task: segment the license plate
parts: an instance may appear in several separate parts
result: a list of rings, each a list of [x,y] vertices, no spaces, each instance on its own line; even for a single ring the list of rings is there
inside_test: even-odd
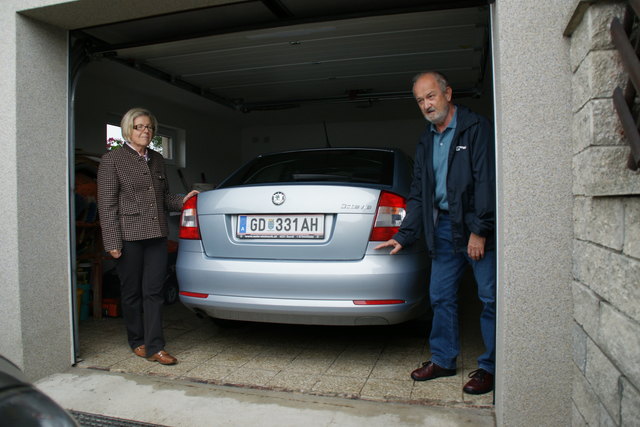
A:
[[[237,223],[237,237],[247,239],[265,239],[269,238],[280,239],[320,239],[324,238],[324,215],[320,214],[308,214],[304,215],[239,215]]]

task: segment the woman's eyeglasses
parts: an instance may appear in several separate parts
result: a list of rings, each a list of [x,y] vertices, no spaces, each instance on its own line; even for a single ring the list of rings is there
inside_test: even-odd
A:
[[[149,130],[150,132],[154,132],[156,128],[150,125],[145,125],[139,124],[133,126],[133,129],[140,131],[142,131],[145,129]]]

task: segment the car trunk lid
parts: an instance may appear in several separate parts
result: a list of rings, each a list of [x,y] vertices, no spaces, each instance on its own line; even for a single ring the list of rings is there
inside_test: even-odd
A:
[[[299,185],[267,185],[226,188],[202,193],[198,196],[197,211],[202,243],[206,256],[220,258],[256,259],[319,260],[358,260],[364,256],[373,226],[380,189],[345,185]]]

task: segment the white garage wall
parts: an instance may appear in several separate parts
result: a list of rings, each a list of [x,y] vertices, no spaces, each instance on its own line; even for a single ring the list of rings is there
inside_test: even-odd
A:
[[[397,101],[387,101],[368,109],[357,108],[354,104],[325,105],[312,107],[304,107],[297,111],[271,112],[267,113],[259,112],[250,113],[247,117],[247,121],[253,117],[259,124],[245,123],[242,129],[242,146],[243,160],[246,161],[258,154],[296,148],[313,148],[326,146],[327,135],[332,147],[389,147],[398,148],[413,157],[418,139],[427,125],[416,104],[412,99]],[[464,98],[453,102],[465,105],[490,118],[493,116],[492,98],[488,95],[478,99]],[[490,94],[492,89],[488,88],[485,93]]]
[[[418,136],[425,125],[421,119],[413,120],[404,120],[365,122],[326,122],[326,133],[332,147],[397,147],[403,149],[406,153],[413,155]],[[243,158],[247,160],[261,153],[297,148],[313,148],[326,146],[325,128],[322,122],[305,124],[293,124],[274,126],[252,126],[242,129]]]
[[[189,186],[200,181],[203,172],[208,182],[217,183],[230,172],[241,160],[241,152],[237,149],[240,138],[240,126],[229,118],[240,114],[190,94],[111,62],[96,62],[87,66],[78,79],[75,97],[76,148],[86,152],[100,155],[106,152],[106,124],[110,117],[115,116],[119,118],[130,108],[136,106],[147,108],[155,114],[161,124],[175,128],[180,128],[186,132],[186,169],[182,172]],[[171,192],[181,193],[186,192],[174,165],[167,166]]]
[[[331,147],[391,147],[400,148],[410,155],[414,154],[416,143],[427,124],[412,99],[385,101],[367,108],[354,104],[321,104],[280,111],[256,111],[246,114],[231,110],[110,61],[93,62],[85,68],[78,79],[75,100],[76,148],[90,153],[101,154],[105,152],[105,125],[110,116],[120,117],[129,107],[138,106],[149,108],[158,118],[161,124],[186,130],[186,168],[183,173],[189,185],[200,181],[202,172],[209,183],[217,184],[234,169],[259,154],[291,149],[326,146],[325,124]],[[488,116],[492,117],[492,101],[488,95],[479,99],[465,98],[456,101]],[[174,166],[168,165],[168,172],[172,192],[185,191]],[[491,93],[489,88],[484,93]]]
[[[355,103],[306,105],[296,109],[264,112],[253,112],[244,116],[244,124],[242,128],[242,156],[244,162],[258,154],[286,149],[301,148],[322,147],[326,145],[325,126],[331,146],[336,147],[392,147],[401,149],[410,156],[414,155],[417,142],[427,125],[414,100],[408,99],[383,101],[369,106]],[[481,97],[456,98],[454,89],[454,102],[465,106],[493,120],[494,113],[492,93],[492,78],[491,69],[488,64]],[[410,90],[411,82],[407,81],[407,90]]]

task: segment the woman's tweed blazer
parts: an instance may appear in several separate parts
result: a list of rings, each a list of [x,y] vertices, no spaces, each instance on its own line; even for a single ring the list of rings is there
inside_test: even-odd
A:
[[[166,171],[162,155],[148,148],[148,161],[125,143],[121,148],[106,153],[102,157],[97,176],[99,217],[101,224],[104,247],[107,252],[116,249],[122,249],[122,241],[132,241],[168,236],[167,211],[180,211],[183,197],[169,193]]]

